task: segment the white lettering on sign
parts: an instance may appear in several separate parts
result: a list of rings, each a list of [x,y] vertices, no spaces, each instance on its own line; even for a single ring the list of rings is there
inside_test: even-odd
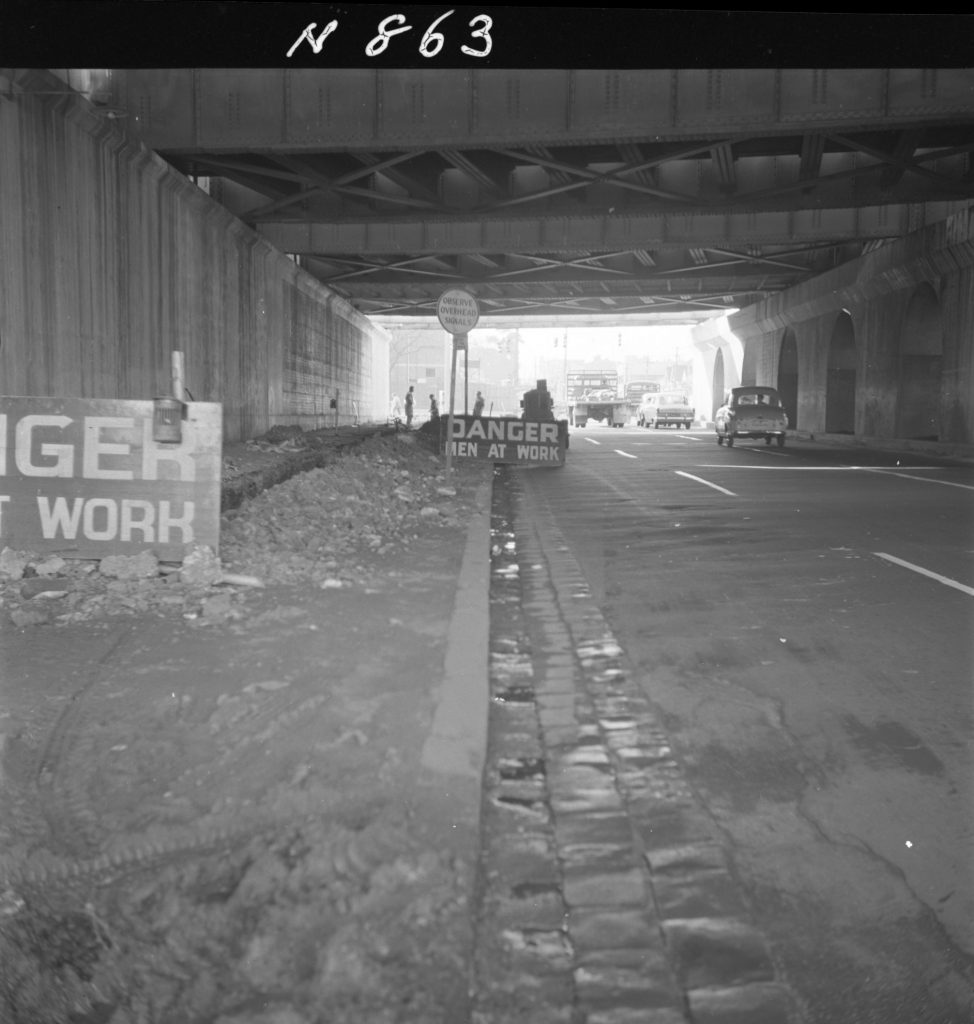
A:
[[[563,464],[565,456],[566,441],[561,422],[525,420],[511,418],[457,417],[453,420],[447,453],[457,456],[484,458],[488,461]]]
[[[453,439],[478,440],[512,442],[539,442],[554,444],[559,443],[559,425],[555,422],[544,422],[481,418],[473,419],[469,423],[457,417],[453,422]]]
[[[15,429],[15,461],[18,471],[25,476],[48,477],[71,477],[73,473],[73,464],[74,450],[72,446],[42,442],[40,446],[41,457],[56,459],[55,463],[37,466],[30,462],[34,428],[48,426],[60,428],[67,427],[72,421],[69,416],[27,415],[19,420]]]
[[[153,426],[151,420],[147,419],[143,421],[142,466],[142,480],[159,480],[158,466],[161,461],[170,461],[176,463],[179,468],[178,479],[191,482],[196,480],[195,470],[196,466],[191,447],[156,444],[153,439]]]
[[[77,440],[80,431],[81,478],[89,480],[159,480],[159,463],[170,462],[178,466],[176,480],[188,482],[195,481],[196,465],[191,446],[158,444],[153,440],[153,420],[146,418],[137,423],[132,417],[85,416],[77,420],[64,415],[30,414],[19,418],[14,429],[13,463],[18,474],[26,477],[69,478],[77,476]],[[0,477],[7,475],[7,441],[8,417],[4,413],[0,418]],[[133,444],[141,449],[140,476],[131,468],[112,468],[111,458],[125,460],[133,466],[132,452]],[[102,438],[106,431],[115,431],[120,439],[109,441]]]
[[[117,455],[126,456],[130,454],[131,448],[129,444],[117,444],[101,442],[99,434],[102,428],[132,429],[133,422],[132,418],[110,417],[86,417],[84,423],[83,467],[82,476],[86,479],[106,479],[131,480],[133,475],[131,470],[103,468],[98,464],[101,456]]]
[[[75,498],[70,506],[64,495],[54,498],[53,503],[45,496],[39,496],[36,501],[43,539],[50,540],[61,538],[74,541],[80,532],[86,540],[103,541],[121,540],[126,542],[139,539],[147,543],[169,543],[173,541],[172,532],[178,529],[182,543],[191,543],[194,537],[193,520],[195,510],[193,501],[184,501],[181,516],[172,515],[172,502],[165,500],[158,502],[158,512],[151,502],[139,499]]]
[[[455,441],[451,443],[451,451],[453,455],[477,457],[479,454],[479,449],[477,443],[467,442],[461,442]]]
[[[547,445],[517,445],[516,450],[519,459],[534,461],[559,461],[559,452],[557,448],[553,448]]]
[[[204,544],[219,549],[222,409],[217,403],[193,403],[184,405],[180,441],[168,443],[156,440],[160,410],[154,401],[14,396],[0,396],[0,547],[60,554],[72,558],[101,558],[108,554],[152,550],[160,560],[182,560],[191,544]]]
[[[460,289],[450,289],[441,295],[437,304],[437,315],[442,327],[448,332],[455,335],[467,333],[475,327],[479,319],[479,308],[475,297],[471,294]]]

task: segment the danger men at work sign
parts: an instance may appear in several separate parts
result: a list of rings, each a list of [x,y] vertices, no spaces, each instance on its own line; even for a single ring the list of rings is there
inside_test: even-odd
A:
[[[475,458],[504,463],[524,463],[563,464],[565,456],[565,431],[563,425],[554,421],[526,421],[518,419],[458,417],[453,420],[451,437],[446,441],[453,456]]]

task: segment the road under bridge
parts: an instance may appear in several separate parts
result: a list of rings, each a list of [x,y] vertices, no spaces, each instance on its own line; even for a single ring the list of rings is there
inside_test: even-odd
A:
[[[798,431],[974,444],[971,287],[974,114],[971,68],[576,70],[295,69],[5,69],[0,114],[4,146],[0,207],[5,224],[0,304],[0,367],[11,393],[149,396],[163,386],[170,348],[186,351],[188,384],[195,399],[223,402],[229,438],[252,436],[276,422],[314,422],[333,407],[346,419],[386,416],[388,339],[372,317],[431,317],[443,288],[462,286],[476,295],[484,321],[572,316],[621,324],[693,323],[698,360],[696,407],[712,414],[727,386],[755,382],[779,387]]]

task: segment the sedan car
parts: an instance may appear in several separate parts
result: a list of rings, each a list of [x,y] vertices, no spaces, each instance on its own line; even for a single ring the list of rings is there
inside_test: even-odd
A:
[[[696,410],[691,406],[685,393],[681,392],[644,393],[637,414],[637,423],[642,426],[656,428],[672,425],[679,429],[681,425],[688,429],[692,426]]]
[[[731,388],[726,394],[724,403],[717,411],[714,418],[717,441],[720,446],[726,441],[728,447],[732,447],[736,438],[764,438],[767,445],[774,439],[780,448],[784,446],[788,421],[779,393],[775,388],[766,386],[742,386]]]

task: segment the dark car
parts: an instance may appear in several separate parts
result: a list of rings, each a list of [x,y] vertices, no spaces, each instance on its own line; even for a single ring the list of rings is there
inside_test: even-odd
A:
[[[764,438],[767,445],[774,439],[780,447],[784,447],[788,420],[777,389],[767,386],[740,386],[732,388],[727,392],[724,403],[715,414],[715,428],[718,445],[722,445],[726,441],[728,447],[732,447],[736,438]]]

